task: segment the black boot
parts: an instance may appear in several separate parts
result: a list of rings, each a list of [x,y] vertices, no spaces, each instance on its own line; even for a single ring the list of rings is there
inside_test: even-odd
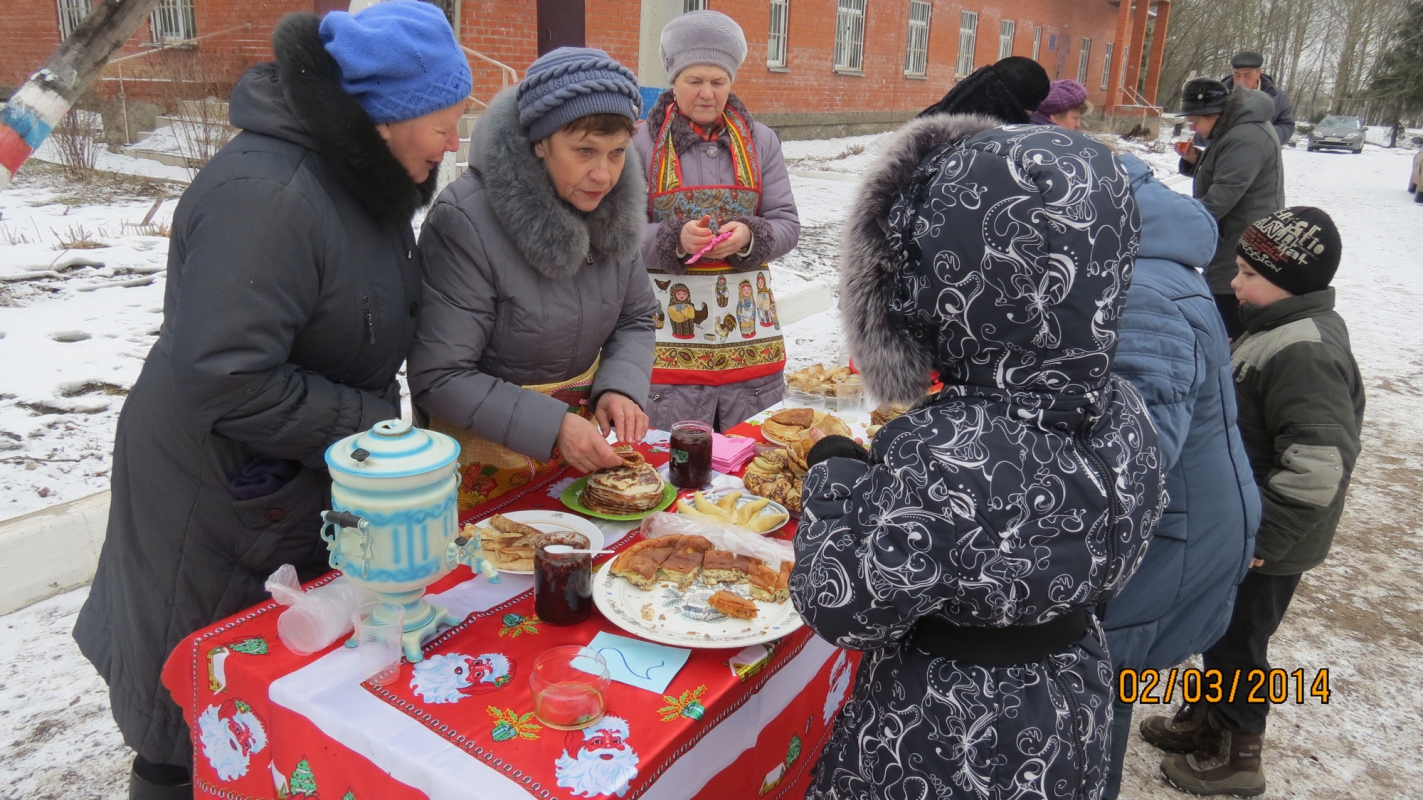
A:
[[[1174,753],[1189,753],[1202,750],[1208,751],[1215,750],[1219,736],[1207,723],[1208,704],[1182,704],[1172,717],[1160,716],[1150,717],[1142,722],[1139,729],[1144,740],[1163,751]]]
[[[128,800],[193,800],[193,789],[190,772],[187,767],[164,764],[155,764],[140,756],[136,756],[131,772]]]

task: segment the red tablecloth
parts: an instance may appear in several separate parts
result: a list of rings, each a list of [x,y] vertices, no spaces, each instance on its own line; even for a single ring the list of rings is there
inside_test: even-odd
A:
[[[351,676],[352,653],[337,645],[304,658],[284,648],[277,635],[278,605],[264,604],[191,636],[170,655],[163,679],[184,711],[193,736],[196,795],[220,798],[417,798],[422,797],[559,798],[609,796],[632,798],[799,798],[851,681],[856,655],[836,650],[804,628],[772,644],[726,650],[694,650],[663,695],[614,682],[608,694],[608,724],[581,733],[546,729],[533,717],[526,668],[539,653],[559,644],[585,644],[600,631],[627,635],[597,614],[578,626],[554,627],[536,620],[527,580],[509,576],[497,587],[461,567],[427,592],[466,614],[463,623],[426,644],[425,685],[417,684],[414,665],[404,664],[399,679],[383,688],[361,685]],[[461,516],[477,520],[491,513],[535,508],[564,509],[556,495],[574,474],[565,470]],[[653,463],[666,462],[665,447],[644,448]],[[618,778],[598,765],[600,758],[623,765]],[[759,438],[759,428],[745,424],[733,432]],[[492,670],[482,682],[458,671]],[[427,687],[435,679],[452,680],[441,693]],[[636,776],[628,780],[628,759],[635,760]],[[615,546],[625,547],[636,539],[635,531]]]

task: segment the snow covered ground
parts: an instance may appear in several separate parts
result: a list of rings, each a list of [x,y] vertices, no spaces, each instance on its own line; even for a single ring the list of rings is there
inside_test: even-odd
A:
[[[1423,208],[1404,193],[1412,151],[1369,146],[1362,155],[1284,150],[1290,203],[1319,205],[1332,213],[1343,231],[1345,256],[1336,284],[1369,394],[1364,450],[1331,560],[1307,575],[1271,651],[1276,667],[1330,672],[1330,702],[1280,705],[1273,710],[1265,754],[1271,798],[1400,798],[1417,796],[1423,773],[1416,755],[1423,747],[1423,601],[1416,588],[1423,584],[1423,425],[1417,421],[1423,390],[1423,277],[1418,268],[1423,245]],[[0,519],[105,488],[114,422],[160,321],[167,240],[136,229],[155,197],[123,190],[87,203],[45,170],[27,168],[17,185],[0,194],[0,476]],[[106,689],[74,647],[68,633],[88,590],[79,590],[0,618],[0,798],[121,798],[129,756],[107,714]],[[841,219],[855,198],[855,177],[874,159],[882,135],[785,144],[803,224],[800,248],[777,265],[804,278],[834,280]],[[832,309],[786,329],[792,367],[844,357],[837,314]],[[1158,777],[1159,754],[1133,736],[1123,798],[1180,798]],[[1168,176],[1176,161],[1164,144],[1120,143]],[[81,232],[104,247],[64,251]],[[151,176],[181,179],[185,170],[143,166]],[[175,202],[163,202],[153,221],[166,225]],[[72,264],[77,255],[103,266]],[[1158,711],[1141,705],[1138,717]]]

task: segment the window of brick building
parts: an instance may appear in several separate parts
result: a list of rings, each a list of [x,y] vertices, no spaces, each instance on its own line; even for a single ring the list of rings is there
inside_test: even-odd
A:
[[[767,67],[785,67],[788,59],[788,26],[789,0],[770,0],[770,21],[767,50]]]
[[[1015,21],[1009,20],[1000,20],[1000,37],[998,55],[999,60],[1007,58],[1012,55],[1016,25]]]
[[[1035,61],[1039,60],[1043,34],[1043,28],[1040,26],[1036,26],[1034,32],[1034,36],[1032,53],[1032,57]]]
[[[838,72],[860,73],[863,68],[863,61],[866,0],[838,0],[834,69]]]
[[[1114,43],[1108,43],[1105,48],[1104,64],[1102,74],[1101,90],[1109,89],[1112,66]]]
[[[154,42],[165,42],[180,41],[194,38],[196,34],[193,0],[160,0],[150,17],[150,25]]]
[[[932,5],[928,0],[910,0],[906,55],[904,71],[908,76],[924,76],[927,71],[927,54],[930,20]]]
[[[1081,49],[1079,55],[1077,82],[1086,85],[1089,63],[1091,44],[1091,38],[1085,37],[1081,39]]]
[[[708,0],[683,0],[683,12],[686,13],[694,11],[704,10],[708,10]]]
[[[976,33],[978,25],[978,13],[965,11],[961,15],[961,24],[959,34],[959,51],[956,72],[956,77],[962,78],[974,71],[974,54],[976,46]]]
[[[59,31],[62,39],[68,39],[91,10],[91,0],[58,0],[58,13]]]

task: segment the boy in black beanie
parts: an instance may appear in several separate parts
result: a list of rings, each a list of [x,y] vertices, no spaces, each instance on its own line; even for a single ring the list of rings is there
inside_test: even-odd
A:
[[[1266,789],[1260,754],[1269,704],[1246,701],[1253,685],[1271,672],[1267,656],[1269,639],[1279,626],[1303,573],[1325,560],[1337,526],[1358,452],[1365,401],[1361,377],[1351,352],[1347,328],[1334,309],[1335,293],[1329,285],[1340,262],[1340,237],[1330,217],[1316,207],[1290,207],[1259,220],[1244,232],[1236,248],[1238,274],[1232,281],[1246,333],[1233,345],[1232,362],[1236,384],[1239,428],[1261,494],[1263,513],[1250,570],[1241,582],[1227,633],[1202,655],[1207,676],[1218,670],[1225,688],[1237,684],[1234,702],[1187,704],[1172,717],[1151,717],[1141,725],[1145,740],[1174,754],[1163,759],[1162,772],[1175,787],[1195,794],[1259,795]]]

